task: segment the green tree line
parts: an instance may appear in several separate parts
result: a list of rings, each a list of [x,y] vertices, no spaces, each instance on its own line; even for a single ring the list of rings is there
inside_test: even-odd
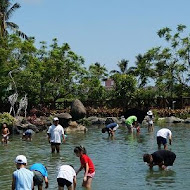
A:
[[[28,95],[29,102],[34,104],[54,102],[61,100],[78,98],[82,100],[108,100],[115,99],[132,100],[136,98],[146,98],[167,97],[175,98],[181,96],[190,96],[190,38],[185,25],[178,25],[175,31],[167,27],[160,29],[156,34],[164,41],[164,46],[154,47],[142,54],[137,55],[134,67],[129,67],[129,62],[126,58],[119,60],[117,64],[119,70],[108,71],[105,66],[98,62],[91,64],[87,69],[85,66],[85,59],[81,56],[76,54],[67,43],[60,44],[56,38],[52,40],[51,44],[48,46],[46,42],[42,41],[38,49],[35,44],[35,38],[32,38],[21,32],[16,24],[9,21],[10,17],[14,11],[21,6],[18,4],[11,5],[8,0],[0,0],[0,89],[1,103],[6,102],[9,95],[13,94],[17,90],[20,97],[24,96],[24,93]],[[114,81],[114,85],[112,89],[108,90],[104,87],[104,81],[109,78]],[[12,73],[12,79],[9,74],[10,70]],[[10,29],[14,32],[9,34]]]

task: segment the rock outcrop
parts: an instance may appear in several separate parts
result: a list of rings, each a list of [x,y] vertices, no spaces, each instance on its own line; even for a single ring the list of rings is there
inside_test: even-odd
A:
[[[79,124],[75,121],[71,121],[70,123],[69,121],[69,126],[65,128],[66,133],[75,132],[86,132],[88,129],[84,126],[80,124]]]
[[[73,101],[71,107],[71,114],[74,121],[84,118],[86,114],[86,110],[84,106],[80,100],[77,99]]]

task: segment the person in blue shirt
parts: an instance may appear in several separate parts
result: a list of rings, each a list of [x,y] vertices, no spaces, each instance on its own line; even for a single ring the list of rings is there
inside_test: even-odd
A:
[[[12,183],[12,190],[33,190],[33,172],[29,171],[31,170],[26,169],[27,161],[26,157],[23,155],[18,155],[15,160],[16,165],[17,169],[17,170],[13,172]]]
[[[45,188],[48,188],[48,174],[47,169],[43,164],[39,163],[37,163],[33,164],[30,168],[31,172],[32,170],[34,174],[34,186],[38,186],[38,190],[42,190],[43,188],[43,181],[45,178]]]
[[[102,133],[103,133],[107,132],[109,136],[114,136],[115,132],[119,126],[117,123],[111,123],[107,125],[105,126],[107,127],[102,128]]]
[[[23,133],[22,140],[27,140],[32,141],[32,134],[35,132],[31,129],[28,129]]]

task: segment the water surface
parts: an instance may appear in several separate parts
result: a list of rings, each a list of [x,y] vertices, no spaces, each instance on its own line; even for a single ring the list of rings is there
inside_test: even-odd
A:
[[[14,162],[15,157],[20,154],[26,155],[28,162],[27,168],[36,162],[40,162],[47,166],[49,175],[49,190],[57,189],[57,181],[56,183],[57,169],[63,164],[73,164],[76,170],[80,165],[79,158],[76,157],[73,152],[74,147],[80,144],[85,146],[88,154],[94,162],[96,170],[96,175],[93,181],[92,190],[127,190],[140,190],[169,189],[176,190],[181,189],[186,190],[190,189],[190,140],[190,125],[184,124],[174,124],[176,125],[155,126],[154,132],[149,133],[146,128],[141,127],[141,132],[138,136],[136,133],[128,134],[127,130],[123,127],[119,127],[117,131],[114,139],[108,138],[106,134],[101,134],[101,127],[95,126],[91,126],[86,134],[78,133],[68,134],[66,143],[61,145],[61,150],[60,154],[51,154],[50,145],[47,140],[46,132],[42,132],[34,135],[32,142],[21,141],[21,136],[17,135],[11,136],[9,144],[5,146],[0,145],[0,189],[5,190],[11,189],[12,173],[16,168]],[[173,142],[172,146],[169,146],[169,150],[175,152],[177,156],[174,166],[167,171],[160,171],[157,166],[151,170],[144,164],[142,157],[144,153],[152,153],[157,150],[156,137],[156,131],[162,127],[166,127],[172,130],[173,136]],[[83,190],[81,186],[83,175],[83,171],[81,171],[77,177],[77,190]]]

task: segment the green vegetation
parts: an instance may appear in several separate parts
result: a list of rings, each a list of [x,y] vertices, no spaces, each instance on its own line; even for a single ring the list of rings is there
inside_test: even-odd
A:
[[[12,74],[16,85],[19,96],[21,97],[27,94],[30,102],[34,105],[45,104],[50,102],[54,103],[60,100],[79,98],[81,100],[98,101],[124,99],[123,106],[127,106],[127,103],[132,102],[136,98],[146,98],[169,97],[173,98],[181,96],[190,96],[190,88],[189,84],[190,80],[190,36],[185,32],[186,26],[182,25],[178,25],[175,33],[169,28],[163,28],[158,31],[158,36],[165,41],[166,47],[154,47],[143,54],[136,55],[135,66],[128,68],[129,61],[125,58],[118,62],[119,71],[114,70],[109,73],[105,67],[98,62],[90,64],[89,68],[85,68],[85,59],[81,56],[76,54],[67,43],[59,44],[57,38],[53,39],[49,47],[46,42],[42,41],[40,49],[35,46],[35,39],[28,38],[23,33],[19,32],[12,34],[8,34],[8,26],[18,32],[18,25],[8,22],[12,12],[13,12],[21,6],[16,3],[12,7],[8,0],[0,0],[0,81],[0,104],[7,102],[7,97],[15,92],[15,87],[8,73],[15,70]],[[114,82],[114,87],[109,90],[105,90],[103,82],[107,78],[111,78]],[[150,81],[154,81],[155,87],[150,86]],[[21,36],[29,39],[25,41]]]
[[[1,124],[5,123],[9,126],[13,126],[15,121],[15,118],[8,113],[5,112],[1,114],[0,112],[0,122]]]

